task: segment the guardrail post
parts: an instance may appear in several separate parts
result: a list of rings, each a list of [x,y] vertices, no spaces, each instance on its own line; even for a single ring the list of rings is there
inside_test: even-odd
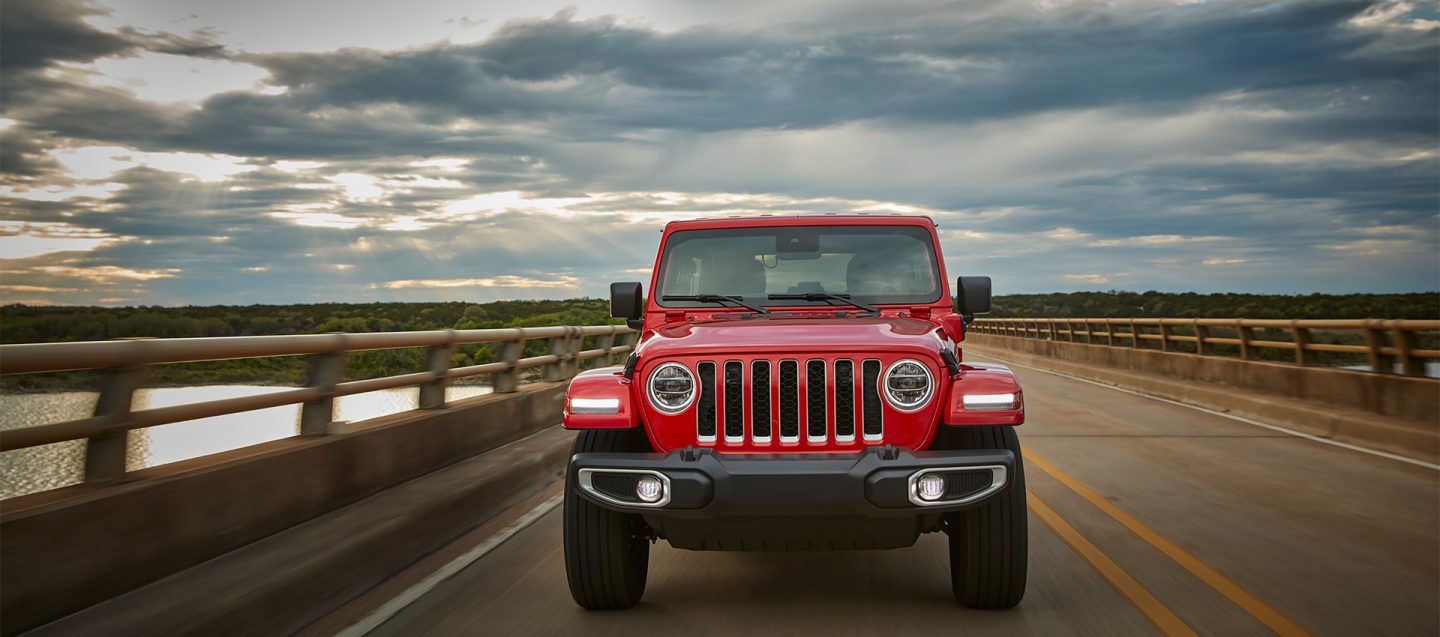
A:
[[[566,363],[564,370],[566,378],[571,378],[578,374],[582,368],[582,362],[579,355],[583,348],[584,340],[583,331],[580,327],[572,326],[568,328],[570,331],[570,337],[567,342]]]
[[[84,478],[87,483],[113,482],[122,479],[126,472],[128,444],[128,430],[123,427],[131,413],[134,393],[143,381],[146,368],[142,365],[113,368],[105,371],[93,416],[110,418],[111,429],[87,439],[85,455]]]
[[[1311,341],[1308,328],[1301,327],[1292,320],[1291,328],[1292,336],[1295,347],[1295,363],[1302,366],[1314,364],[1314,353],[1307,348]]]
[[[455,349],[456,334],[454,330],[448,330],[445,344],[428,348],[427,355],[426,369],[435,377],[433,381],[420,385],[418,405],[420,409],[443,409],[446,405],[446,389],[449,383],[445,373],[450,369]]]
[[[1058,331],[1056,323],[1053,319],[1048,319],[1049,334],[1050,340],[1054,341],[1058,341]]]
[[[1237,324],[1237,337],[1240,342],[1240,358],[1247,360],[1254,360],[1257,356],[1256,351],[1249,343],[1255,339],[1254,328]]]
[[[1132,343],[1132,348],[1138,348],[1142,347],[1138,327],[1135,321],[1133,319],[1129,321],[1130,332]]]
[[[1160,319],[1159,324],[1159,328],[1161,351],[1170,351],[1171,347],[1170,341],[1171,331],[1170,326],[1164,322],[1164,319]]]
[[[1384,352],[1385,343],[1383,333],[1378,325],[1379,321],[1367,320],[1362,331],[1367,349],[1367,363],[1371,372],[1382,373],[1394,373],[1394,358]]]
[[[553,363],[546,363],[544,381],[555,381],[564,380],[570,376],[571,365],[574,360],[575,342],[578,336],[572,332],[573,328],[566,328],[566,334],[548,339],[548,354],[557,357]]]
[[[597,337],[597,345],[604,353],[602,357],[603,363],[602,367],[613,365],[612,356],[612,351],[614,347],[615,334],[612,332]]]
[[[300,435],[324,435],[332,432],[334,415],[334,389],[343,376],[346,352],[344,348],[345,338],[343,334],[335,334],[337,342],[333,351],[316,354],[311,358],[307,378],[307,386],[319,390],[321,395],[316,399],[303,403],[300,422]]]
[[[1203,356],[1211,353],[1212,347],[1206,342],[1209,335],[1209,327],[1199,324],[1197,319],[1193,328],[1195,332],[1196,342],[1196,353]]]
[[[1093,327],[1089,319],[1084,319],[1085,333],[1086,338],[1085,341],[1086,344],[1093,344],[1094,340],[1094,336]]]
[[[1106,319],[1106,326],[1107,346],[1115,346],[1115,338],[1114,325],[1111,319]]]
[[[1397,326],[1392,333],[1392,339],[1403,374],[1414,376],[1425,376],[1425,366],[1422,358],[1415,356],[1412,352],[1418,348],[1418,339],[1413,331],[1406,330]]]
[[[509,393],[517,390],[519,382],[519,369],[515,366],[523,350],[524,339],[518,338],[514,340],[501,342],[499,359],[507,364],[507,370],[494,374],[493,378],[494,392],[499,393]]]

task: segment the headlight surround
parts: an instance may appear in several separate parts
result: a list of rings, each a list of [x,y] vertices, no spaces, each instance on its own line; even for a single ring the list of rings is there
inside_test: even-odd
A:
[[[680,363],[670,362],[657,367],[650,375],[646,384],[648,401],[658,411],[671,415],[681,413],[692,404],[696,395],[696,384],[694,374]]]
[[[891,364],[881,380],[882,390],[888,403],[894,408],[903,412],[914,412],[927,404],[934,392],[934,381],[930,368],[915,359],[902,359]]]

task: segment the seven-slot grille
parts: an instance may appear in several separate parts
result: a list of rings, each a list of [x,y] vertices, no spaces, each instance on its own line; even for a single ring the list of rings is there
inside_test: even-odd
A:
[[[715,442],[722,431],[725,444],[770,443],[777,428],[780,442],[795,443],[803,439],[808,444],[825,444],[833,435],[835,443],[855,442],[858,428],[865,441],[879,441],[883,436],[883,408],[878,386],[882,365],[879,359],[866,359],[858,362],[848,359],[769,360],[757,359],[747,362],[736,360],[699,362],[696,366],[700,393],[696,405],[696,429],[699,442]],[[749,431],[745,428],[747,412],[749,416]]]

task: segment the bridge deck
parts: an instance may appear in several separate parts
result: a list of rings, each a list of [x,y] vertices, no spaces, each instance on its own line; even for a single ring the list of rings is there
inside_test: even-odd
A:
[[[955,606],[949,595],[944,537],[928,534],[915,548],[892,551],[787,554],[687,552],[659,543],[652,552],[649,589],[641,606],[626,612],[584,612],[571,603],[564,579],[557,508],[407,607],[371,633],[379,635],[456,634],[915,634],[930,630],[954,634],[1155,634],[1158,626],[1073,550],[1076,532],[1119,568],[1122,589],[1137,599],[1147,592],[1184,625],[1166,625],[1171,634],[1262,635],[1269,632],[1255,616],[1272,610],[1316,635],[1381,634],[1436,634],[1440,627],[1440,475],[1435,470],[1302,439],[1203,412],[1028,369],[1017,369],[1027,389],[1029,421],[1021,430],[1032,497],[1030,583],[1025,601],[1012,612],[977,612]],[[1188,570],[1079,493],[1087,488],[1152,531],[1154,543],[1172,542],[1199,561]],[[1073,530],[1064,539],[1035,514],[1037,498]],[[1217,592],[1227,579],[1256,600],[1247,611]]]

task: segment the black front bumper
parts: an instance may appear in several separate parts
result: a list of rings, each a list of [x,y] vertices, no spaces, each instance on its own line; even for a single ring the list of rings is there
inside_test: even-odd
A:
[[[657,534],[684,548],[863,548],[912,545],[919,532],[939,529],[940,514],[972,508],[1008,490],[1014,471],[1015,454],[1006,450],[947,451],[910,451],[886,446],[854,454],[726,455],[699,449],[680,450],[668,454],[580,453],[571,459],[572,489],[603,508],[642,514]],[[667,497],[661,506],[621,501],[598,490],[590,479],[611,470],[661,474],[668,483]],[[915,496],[913,479],[922,472],[941,470],[983,473],[989,480],[983,489],[949,502],[923,503]]]

